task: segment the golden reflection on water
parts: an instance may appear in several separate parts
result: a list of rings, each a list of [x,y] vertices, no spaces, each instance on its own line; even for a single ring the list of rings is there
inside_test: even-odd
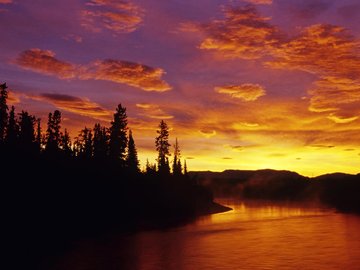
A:
[[[192,224],[167,230],[143,232],[129,235],[114,235],[104,240],[83,242],[52,264],[57,267],[47,267],[43,269],[72,270],[88,269],[95,270],[101,269],[108,270],[114,269],[135,270],[194,270],[223,269],[260,270],[273,269],[277,270],[310,269],[329,269],[356,270],[360,269],[360,217],[355,215],[349,215],[337,213],[331,210],[299,205],[268,202],[255,203],[230,200],[221,200],[220,202],[233,208],[231,211],[200,218]]]

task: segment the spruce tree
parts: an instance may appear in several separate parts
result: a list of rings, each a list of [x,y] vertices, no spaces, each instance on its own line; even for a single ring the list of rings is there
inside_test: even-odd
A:
[[[91,129],[90,129],[86,127],[84,129],[80,131],[79,135],[76,139],[75,144],[76,142],[76,151],[78,156],[84,159],[91,159],[93,155],[93,137]]]
[[[10,149],[12,149],[15,147],[18,137],[19,128],[18,125],[15,114],[15,108],[16,107],[12,106],[9,114],[9,118],[7,130],[5,138],[5,142],[6,142]]]
[[[93,144],[94,152],[93,154],[95,159],[102,160],[106,159],[106,158],[108,154],[108,146],[109,136],[106,127],[102,127],[98,122],[94,127],[93,132]]]
[[[31,115],[30,116],[28,112],[24,111],[23,110],[20,114],[19,121],[19,131],[20,129],[19,135],[19,139],[20,147],[25,150],[28,151],[34,151],[35,149],[35,121],[35,117]]]
[[[184,160],[184,175],[187,176],[188,174],[187,165],[186,160]]]
[[[72,156],[71,141],[70,135],[69,134],[66,128],[65,127],[64,133],[61,137],[61,148],[65,156],[70,157]]]
[[[179,176],[182,175],[182,171],[181,158],[180,149],[177,138],[176,139],[174,147],[174,155],[172,168],[174,177],[175,176]]]
[[[37,119],[36,120],[37,124],[36,141],[37,148],[39,153],[41,152],[42,148],[42,134],[41,123],[41,119],[39,118]]]
[[[0,143],[2,143],[3,142],[5,138],[5,134],[8,121],[8,108],[7,103],[8,93],[6,83],[4,83],[0,85]]]
[[[127,118],[126,109],[119,104],[114,115],[113,121],[111,122],[110,133],[109,154],[111,159],[120,161],[122,166],[125,164],[126,152],[127,145],[128,141],[127,136]]]
[[[170,155],[169,148],[171,145],[169,142],[169,130],[168,126],[165,121],[161,120],[160,125],[159,123],[159,128],[157,131],[158,136],[156,137],[155,142],[156,149],[158,152],[158,156],[157,160],[158,164],[158,170],[161,175],[165,175],[170,174],[169,160],[168,158]]]
[[[126,159],[126,165],[129,171],[133,173],[137,173],[140,172],[139,166],[139,162],[138,158],[137,151],[134,140],[132,135],[132,131],[130,129],[129,133],[128,148]]]
[[[51,154],[53,154],[58,153],[60,148],[61,142],[61,130],[60,132],[61,124],[61,112],[57,110],[55,110],[53,114],[49,113],[47,126],[46,137],[46,151]]]

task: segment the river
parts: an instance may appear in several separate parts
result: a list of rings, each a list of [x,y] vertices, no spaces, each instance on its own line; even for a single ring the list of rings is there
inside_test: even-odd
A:
[[[290,204],[267,202],[256,203],[224,199],[219,202],[234,208],[228,212],[202,217],[190,224],[170,229],[148,231],[123,235],[112,235],[96,239],[79,241],[75,243],[66,251],[43,262],[42,268],[49,270],[158,270],[237,269],[274,269],[278,270],[289,269],[340,269],[345,270],[360,269],[360,216],[338,213],[330,209]]]

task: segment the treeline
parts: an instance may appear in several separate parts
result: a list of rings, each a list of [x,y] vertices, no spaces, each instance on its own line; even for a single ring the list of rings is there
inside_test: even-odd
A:
[[[44,255],[74,239],[112,230],[129,231],[147,228],[156,228],[190,220],[199,215],[228,210],[213,202],[213,196],[209,190],[200,186],[188,176],[186,166],[182,166],[178,141],[174,145],[174,153],[170,161],[169,127],[164,121],[160,122],[155,141],[155,146],[158,153],[156,165],[147,162],[145,170],[140,170],[138,155],[134,139],[128,125],[126,109],[118,104],[109,128],[96,123],[92,129],[86,127],[80,131],[78,136],[71,141],[68,131],[61,128],[61,112],[57,110],[49,114],[45,129],[39,119],[24,110],[17,114],[14,107],[8,108],[7,101],[8,93],[6,84],[0,84],[0,182],[3,192],[4,210],[2,214],[8,239],[4,239],[8,250],[17,256],[11,262],[26,262],[26,268],[31,263],[39,262]],[[25,267],[14,267],[20,269]]]
[[[24,110],[17,114],[13,105],[10,109],[7,103],[8,95],[8,91],[5,83],[0,85],[0,150],[8,155],[15,156],[23,155],[30,156],[43,156],[50,159],[73,160],[77,160],[83,162],[89,161],[101,163],[111,163],[115,165],[124,172],[136,174],[141,172],[140,167],[137,150],[131,129],[129,129],[126,108],[119,104],[116,109],[109,127],[102,126],[100,123],[96,123],[93,128],[84,127],[72,141],[66,128],[62,131],[61,126],[62,118],[59,110],[49,113],[45,132],[40,119]],[[169,142],[169,128],[166,122],[161,121],[157,131],[158,136],[155,139],[155,146],[158,153],[157,162],[153,164],[147,161],[146,166],[143,172],[149,174],[158,174],[161,176],[168,176],[172,173],[175,176],[187,175],[186,160],[182,167],[180,149],[177,138],[174,145],[174,152],[171,167],[169,162],[171,144]]]

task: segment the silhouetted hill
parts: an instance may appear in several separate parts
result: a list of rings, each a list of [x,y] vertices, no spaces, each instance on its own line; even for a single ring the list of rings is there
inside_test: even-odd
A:
[[[335,207],[339,210],[345,212],[356,212],[360,213],[360,174],[354,175],[347,174],[341,173],[336,173],[332,174],[328,174],[313,178],[311,181],[312,185],[319,195],[320,199],[325,203],[331,205]]]
[[[305,188],[308,178],[302,176],[294,172],[288,171],[281,171],[267,169],[254,171],[246,170],[228,170],[221,172],[202,171],[189,173],[198,183],[209,188],[214,192],[215,196],[226,196],[239,195],[250,198],[275,199],[290,199],[296,197]]]
[[[234,196],[245,198],[258,199],[285,200],[307,200],[318,201],[332,207],[334,207],[341,211],[347,211],[360,213],[360,174],[353,175],[342,173],[336,173],[323,175],[313,178],[306,177],[290,171],[286,171],[268,170],[245,171],[239,170],[228,170],[221,172],[201,171],[189,173],[198,183],[211,189],[215,195],[219,197]]]

